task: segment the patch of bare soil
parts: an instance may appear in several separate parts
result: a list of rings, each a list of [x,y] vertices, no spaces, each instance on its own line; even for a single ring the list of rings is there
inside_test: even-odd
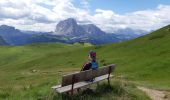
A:
[[[169,94],[170,93],[166,91],[154,90],[156,89],[151,89],[144,87],[139,87],[137,88],[143,91],[153,100],[170,100]]]

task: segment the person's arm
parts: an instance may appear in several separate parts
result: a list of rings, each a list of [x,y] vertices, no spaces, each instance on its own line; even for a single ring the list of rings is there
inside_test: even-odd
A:
[[[83,71],[84,67],[85,67],[86,63],[84,63],[80,71]]]
[[[85,63],[82,67],[81,71],[88,70],[91,68],[91,63],[87,62],[88,63]]]

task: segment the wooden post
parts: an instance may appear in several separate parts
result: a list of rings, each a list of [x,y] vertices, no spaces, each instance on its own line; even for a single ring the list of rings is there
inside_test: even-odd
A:
[[[71,91],[71,95],[73,95],[73,94],[74,90],[73,92],[74,88],[73,90],[75,81],[75,75],[73,75],[72,80],[72,86]]]
[[[108,74],[109,72],[108,77],[108,83],[110,86],[110,78],[111,70],[111,66],[109,66],[109,70]]]

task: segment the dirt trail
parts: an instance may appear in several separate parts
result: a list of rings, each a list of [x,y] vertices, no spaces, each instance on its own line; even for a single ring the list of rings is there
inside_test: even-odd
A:
[[[166,93],[165,91],[161,91],[147,88],[143,87],[139,87],[137,88],[143,91],[153,100],[170,100],[170,99]]]

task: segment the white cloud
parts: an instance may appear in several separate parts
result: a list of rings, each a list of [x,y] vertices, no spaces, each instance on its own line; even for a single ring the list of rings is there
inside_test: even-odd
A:
[[[91,14],[90,7],[89,0],[84,0],[80,3],[83,5],[83,8],[78,8],[74,6],[73,1],[74,0],[21,0],[0,0],[0,25],[3,24],[11,25],[16,27],[20,29],[28,30],[47,31],[53,31],[58,21],[68,18],[72,17],[77,19],[79,23],[93,23],[100,27],[102,30],[110,32],[120,28],[127,28],[127,27],[131,28],[147,30],[157,29],[157,28],[170,24],[170,18],[168,14],[170,11],[170,5],[159,5],[157,8],[153,9],[146,10],[133,12],[122,15],[118,14],[111,10],[96,9],[94,14]]]
[[[19,3],[13,2],[16,0],[13,1],[4,0],[0,1],[0,18],[7,18],[16,19],[28,16],[29,12],[29,10],[25,7],[26,5],[24,3],[20,2]]]
[[[159,28],[168,24],[170,24],[170,18],[168,14],[169,11],[170,13],[170,6],[168,5],[159,5],[156,9],[150,10],[138,11],[130,13],[129,13],[122,15],[117,14],[110,10],[106,10],[98,9],[96,10],[96,14],[93,15],[93,21],[103,29],[106,31],[114,31],[115,29],[122,28],[128,28],[126,27],[137,29],[147,30],[151,30]]]

